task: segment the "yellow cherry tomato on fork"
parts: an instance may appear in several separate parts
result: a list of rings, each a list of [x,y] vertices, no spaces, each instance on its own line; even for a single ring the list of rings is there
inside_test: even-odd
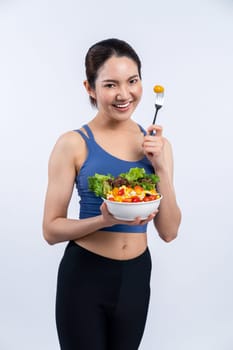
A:
[[[155,85],[153,89],[155,93],[163,93],[164,91],[164,87],[160,85]]]

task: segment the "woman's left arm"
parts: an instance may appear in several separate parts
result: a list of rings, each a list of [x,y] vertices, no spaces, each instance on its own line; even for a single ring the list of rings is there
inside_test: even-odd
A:
[[[157,125],[153,125],[148,128],[148,134],[145,136],[143,144],[144,153],[151,162],[154,168],[156,174],[160,177],[160,181],[157,186],[158,190],[163,196],[160,205],[158,214],[154,217],[154,223],[159,235],[164,241],[169,242],[176,238],[177,236],[181,220],[181,211],[177,204],[174,186],[173,183],[173,161],[172,148],[168,140],[162,136],[162,127]],[[154,129],[155,135],[151,135],[152,130]]]

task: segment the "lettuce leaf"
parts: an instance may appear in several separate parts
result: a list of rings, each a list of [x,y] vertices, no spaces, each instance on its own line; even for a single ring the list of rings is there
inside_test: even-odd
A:
[[[106,175],[96,173],[94,176],[88,176],[88,188],[96,194],[94,195],[106,198],[107,193],[112,190],[114,186],[120,186],[116,183],[117,180],[119,184],[119,178],[126,179],[128,182],[129,186],[133,187],[139,185],[145,189],[143,190],[147,190],[156,189],[157,184],[160,180],[159,176],[155,174],[147,174],[144,168],[139,168],[135,167],[130,169],[127,173],[122,173],[116,177],[115,177],[110,174]],[[114,182],[114,179],[118,179]]]
[[[107,193],[111,190],[111,186],[108,181],[109,179],[113,179],[114,177],[111,175],[104,175],[96,173],[94,176],[89,176],[88,179],[88,188],[96,194],[96,196],[105,197]]]
[[[144,168],[139,168],[135,167],[137,168],[132,168],[128,171],[130,172],[120,174],[120,177],[126,178],[129,182],[132,187],[138,185],[139,185],[145,189],[143,190],[148,190],[155,189],[157,184],[158,183],[160,179],[158,175],[154,174],[148,174],[146,173]]]
[[[138,180],[139,179],[144,177],[146,173],[144,168],[140,168],[136,167],[134,168],[130,168],[129,172],[120,174],[121,177],[126,178],[129,182],[133,182]]]

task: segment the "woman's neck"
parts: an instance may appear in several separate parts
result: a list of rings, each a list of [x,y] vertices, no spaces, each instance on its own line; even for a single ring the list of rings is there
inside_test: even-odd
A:
[[[130,128],[134,128],[138,125],[131,119],[123,120],[114,120],[105,118],[97,114],[96,117],[95,117],[88,123],[90,127],[92,127],[95,129],[99,129],[118,130],[118,129],[121,130]]]

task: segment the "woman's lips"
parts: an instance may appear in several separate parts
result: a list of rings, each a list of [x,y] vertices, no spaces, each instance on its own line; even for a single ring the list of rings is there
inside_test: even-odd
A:
[[[129,108],[127,107],[129,107],[131,102],[126,102],[128,103],[117,103],[113,104],[114,107],[120,110],[124,110]]]

